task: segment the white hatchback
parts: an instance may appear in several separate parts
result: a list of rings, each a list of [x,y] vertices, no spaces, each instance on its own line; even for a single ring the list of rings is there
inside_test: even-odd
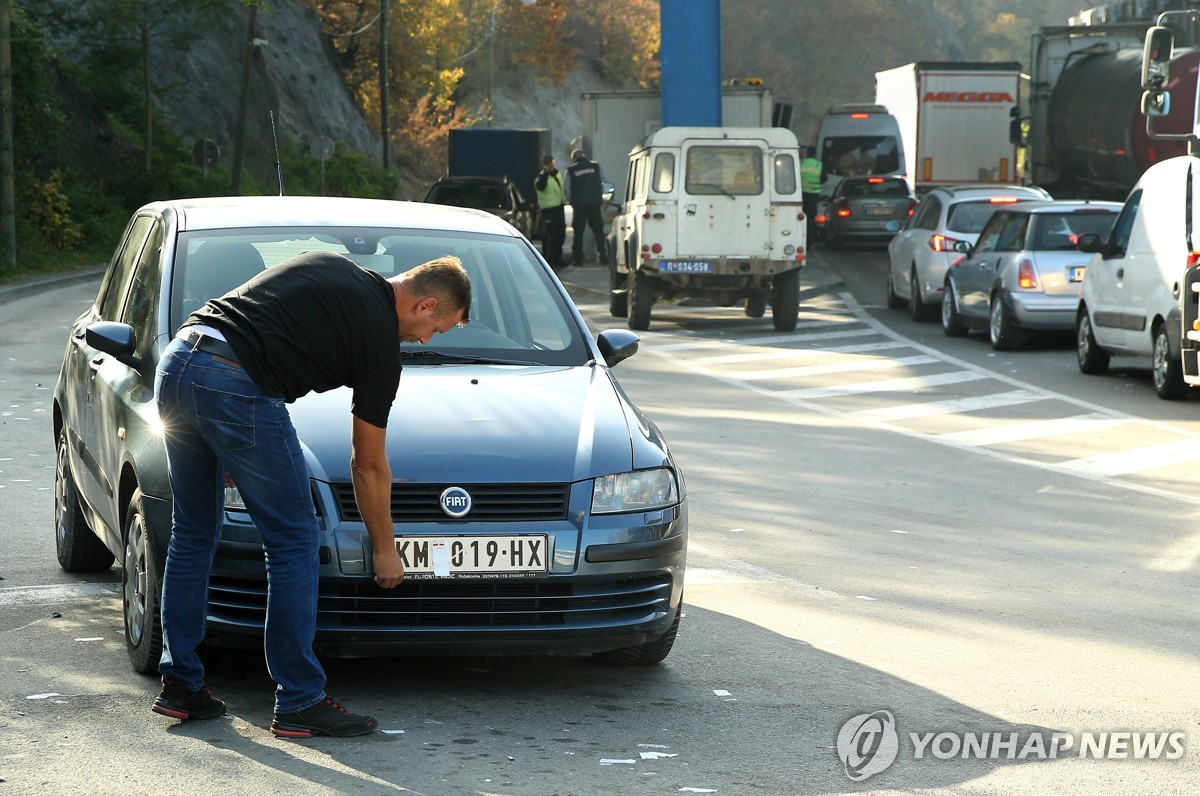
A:
[[[965,184],[935,188],[923,197],[906,224],[888,245],[887,303],[890,308],[909,307],[913,320],[929,320],[937,317],[947,270],[963,254],[955,248],[960,241],[973,245],[983,227],[996,208],[1019,201],[1051,199],[1050,195],[1040,187],[1000,184]]]
[[[1195,198],[1200,190],[1200,158],[1180,155],[1149,166],[1132,190],[1106,240],[1081,238],[1080,249],[1096,252],[1086,269],[1076,320],[1077,359],[1080,370],[1088,375],[1105,373],[1112,355],[1149,357],[1157,396],[1166,399],[1181,398],[1195,375],[1195,342],[1188,342],[1190,377],[1184,371],[1182,330],[1183,296],[1193,314],[1197,295],[1186,283],[1200,245],[1200,227]]]

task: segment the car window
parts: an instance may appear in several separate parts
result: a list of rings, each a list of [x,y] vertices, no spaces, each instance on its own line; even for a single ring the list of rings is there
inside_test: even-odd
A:
[[[1029,215],[1025,213],[1007,214],[1008,218],[1007,222],[1000,233],[996,246],[996,251],[1009,252],[1020,251],[1024,249],[1026,233],[1029,222]]]
[[[181,325],[187,314],[211,298],[237,286],[260,271],[274,267],[305,251],[333,251],[389,278],[441,255],[459,257],[472,280],[473,294],[470,324],[438,336],[428,347],[441,351],[475,354],[550,365],[577,364],[589,359],[589,350],[566,300],[527,244],[520,239],[503,236],[365,228],[287,228],[235,232],[190,232],[180,233],[172,282],[172,329]],[[222,263],[219,275],[213,263]]]
[[[827,138],[824,143],[825,147],[822,158],[823,168],[827,174],[843,176],[854,176],[895,172],[899,170],[899,147],[895,137],[888,135],[871,135],[869,136],[844,136]]]
[[[1106,247],[1106,256],[1124,256],[1127,249],[1143,191],[1139,189],[1129,196],[1111,229]]]
[[[951,231],[974,234],[981,231],[996,209],[997,205],[987,200],[957,202],[950,206],[947,219],[947,229]]]
[[[134,328],[137,344],[144,349],[148,333],[152,334],[158,325],[158,314],[157,309],[161,283],[161,257],[164,240],[164,230],[161,222],[156,222],[141,253],[134,271],[122,321]]]
[[[1103,239],[1112,227],[1117,213],[1105,211],[1081,211],[1068,213],[1041,213],[1036,216],[1036,226],[1032,249],[1039,251],[1056,251],[1075,250],[1079,236],[1085,234],[1094,234]]]
[[[797,190],[797,170],[794,157],[790,154],[782,153],[776,153],[774,157],[774,188],[776,193],[783,195],[795,194]]]
[[[661,193],[670,193],[674,187],[674,154],[669,152],[662,152],[655,156],[653,175],[653,191]]]
[[[942,206],[940,198],[931,194],[925,197],[916,210],[912,223],[913,228],[933,230],[937,228]]]
[[[104,320],[118,320],[123,306],[130,275],[153,224],[153,219],[148,216],[138,216],[132,223],[124,244],[114,259],[97,299],[100,317]]]
[[[995,213],[982,229],[974,249],[975,253],[981,253],[997,251],[1004,231],[1011,219],[1006,213]]]
[[[763,151],[757,146],[721,146],[695,145],[687,149],[685,167],[685,190],[692,195],[724,194],[729,195],[757,195],[763,192]]]

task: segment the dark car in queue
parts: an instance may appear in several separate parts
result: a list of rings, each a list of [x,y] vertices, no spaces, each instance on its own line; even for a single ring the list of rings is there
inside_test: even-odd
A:
[[[867,241],[886,242],[892,239],[906,222],[917,202],[907,182],[901,177],[846,177],[836,187],[825,210],[825,240],[831,248],[838,248],[848,241]]]
[[[396,589],[379,589],[371,578],[371,545],[355,501],[350,468],[350,389],[309,394],[290,409],[307,460],[321,533],[316,650],[325,655],[595,653],[614,662],[654,664],[669,654],[680,621],[688,521],[685,482],[660,432],[620,388],[610,369],[636,352],[639,338],[623,328],[592,335],[565,290],[525,238],[492,214],[425,204],[342,198],[277,196],[162,201],[138,209],[125,229],[93,305],[72,324],[54,396],[56,550],[65,571],[86,573],[120,565],[127,650],[136,671],[156,672],[161,652],[158,600],[171,523],[171,492],[153,388],[158,357],[191,310],[305,250],[331,250],[388,277],[446,253],[460,258],[473,283],[472,321],[425,346],[399,343],[405,364],[387,435],[396,541],[408,571]],[[211,645],[261,646],[268,586],[260,536],[231,482],[209,592],[208,640]],[[434,566],[433,545],[450,549],[450,564]]]
[[[940,313],[944,333],[955,337],[971,331],[986,331],[994,350],[1016,350],[1027,337],[1039,333],[1074,330],[1082,283],[1091,254],[1079,251],[1077,244],[1081,235],[1107,236],[1121,208],[1121,203],[1060,200],[1016,202],[998,207],[983,227],[974,246],[959,243],[961,257],[947,270]]]
[[[483,210],[498,216],[513,226],[528,239],[533,240],[538,234],[538,211],[536,201],[525,197],[515,183],[508,177],[464,176],[442,176],[430,187],[423,202]]]

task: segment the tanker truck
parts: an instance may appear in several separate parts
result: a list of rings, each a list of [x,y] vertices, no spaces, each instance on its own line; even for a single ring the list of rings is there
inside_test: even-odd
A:
[[[1154,140],[1147,134],[1145,117],[1139,113],[1141,92],[1141,57],[1148,20],[1116,23],[1041,28],[1032,38],[1029,102],[1029,132],[1026,141],[1024,182],[1041,186],[1057,198],[1089,198],[1122,201],[1145,170],[1154,163],[1186,153],[1186,144],[1177,140]],[[1178,47],[1179,41],[1170,65],[1170,94],[1180,97],[1192,97],[1195,90],[1200,50]],[[1187,133],[1192,129],[1192,109],[1180,101],[1167,115],[1155,121],[1157,130],[1168,133]]]

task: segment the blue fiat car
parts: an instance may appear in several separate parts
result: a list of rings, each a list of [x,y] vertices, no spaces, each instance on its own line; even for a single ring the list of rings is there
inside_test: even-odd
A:
[[[593,653],[610,662],[653,665],[667,657],[680,622],[687,539],[685,482],[660,432],[619,387],[611,369],[637,351],[638,337],[623,328],[592,334],[549,266],[513,227],[487,212],[425,204],[342,198],[273,196],[162,201],[138,209],[125,229],[92,307],[73,323],[54,395],[57,557],[67,572],[90,572],[120,566],[127,647],[135,670],[155,673],[162,647],[157,602],[170,529],[171,497],[153,386],[158,356],[192,309],[305,250],[332,250],[388,277],[443,254],[460,257],[474,284],[470,324],[439,336],[430,345],[400,344],[406,362],[388,430],[395,535],[408,575],[397,589],[380,589],[371,578],[371,547],[354,498],[350,466],[350,390],[307,395],[290,409],[307,458],[312,498],[322,530],[317,652],[327,655]],[[208,643],[261,646],[267,586],[263,549],[234,482],[227,483],[223,532],[209,593]]]

